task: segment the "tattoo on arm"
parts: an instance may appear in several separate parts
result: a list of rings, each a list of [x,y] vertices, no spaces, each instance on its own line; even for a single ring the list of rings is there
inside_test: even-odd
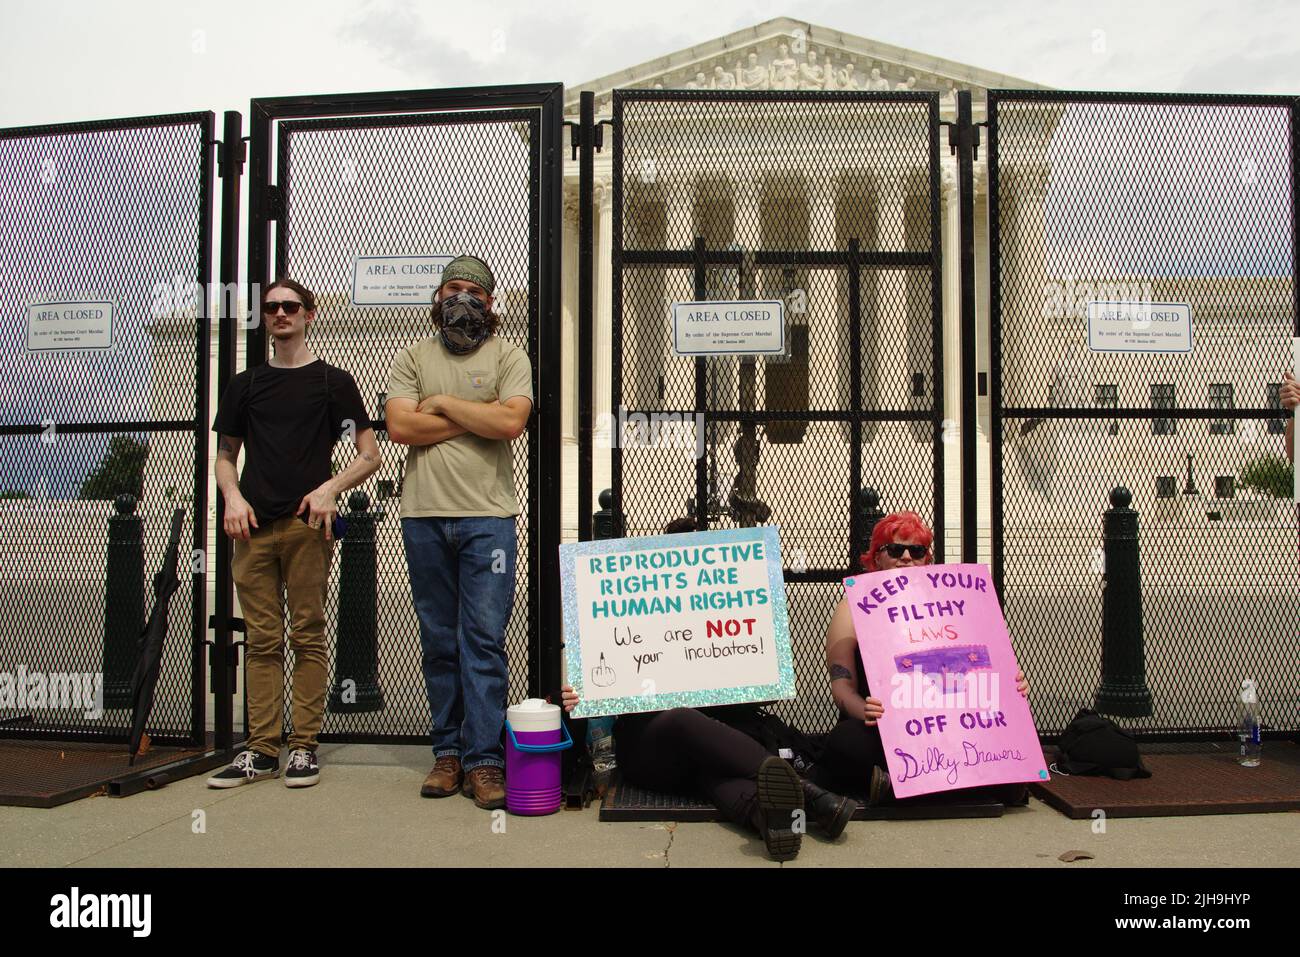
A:
[[[829,666],[832,681],[842,679],[853,680],[853,675],[848,668],[840,664],[836,663]]]
[[[222,438],[219,442],[219,451],[229,454],[233,453],[233,449],[228,440]]]
[[[362,451],[358,453],[362,459],[367,462],[376,462],[377,456],[367,451]]]

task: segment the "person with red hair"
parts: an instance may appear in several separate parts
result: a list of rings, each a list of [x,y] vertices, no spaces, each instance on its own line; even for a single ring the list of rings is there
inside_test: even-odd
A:
[[[870,694],[847,598],[840,600],[827,630],[826,651],[833,698],[842,716],[828,737],[823,752],[811,771],[813,779],[818,786],[840,793],[867,794],[869,806],[883,803],[892,793],[883,746],[877,723],[884,712],[883,702]],[[868,551],[859,558],[863,570],[869,572],[931,564],[934,534],[916,512],[896,512],[880,520],[873,530]],[[1028,685],[1021,671],[1016,674],[1017,692],[1027,696]],[[999,796],[1023,794],[1023,788],[993,789]]]

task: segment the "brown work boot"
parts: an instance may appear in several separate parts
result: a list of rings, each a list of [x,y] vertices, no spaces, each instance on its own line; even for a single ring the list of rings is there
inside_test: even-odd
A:
[[[420,793],[424,797],[444,797],[456,794],[462,787],[462,770],[459,758],[454,755],[445,755],[437,758],[434,766],[427,776]]]
[[[505,806],[505,786],[503,770],[497,765],[481,765],[470,771],[466,776],[463,789],[465,796],[473,798],[476,806],[485,809],[497,809]]]

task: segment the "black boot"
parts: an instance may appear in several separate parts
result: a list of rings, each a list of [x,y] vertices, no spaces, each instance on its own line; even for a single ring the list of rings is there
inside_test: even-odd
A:
[[[877,766],[873,766],[869,786],[868,806],[872,807],[893,804],[894,800],[891,780],[888,773]]]
[[[805,806],[813,819],[821,828],[828,839],[835,839],[842,833],[858,808],[856,802],[849,798],[838,795],[821,788],[809,781],[803,780],[802,785]]]
[[[804,795],[798,775],[788,763],[779,757],[770,756],[761,763],[756,779],[757,798],[751,821],[762,837],[770,857],[777,861],[791,860],[797,855],[801,845],[804,817],[802,813],[804,806]]]

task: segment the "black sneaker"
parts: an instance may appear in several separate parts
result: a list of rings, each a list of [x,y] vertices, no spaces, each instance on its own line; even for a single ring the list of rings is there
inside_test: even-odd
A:
[[[315,752],[307,749],[294,749],[289,754],[288,760],[285,771],[285,783],[287,787],[307,787],[317,784],[319,779],[319,765]]]
[[[279,759],[251,750],[243,750],[232,763],[219,773],[208,778],[206,782],[207,786],[213,788],[229,788],[236,787],[266,778],[273,778],[279,775]]]

